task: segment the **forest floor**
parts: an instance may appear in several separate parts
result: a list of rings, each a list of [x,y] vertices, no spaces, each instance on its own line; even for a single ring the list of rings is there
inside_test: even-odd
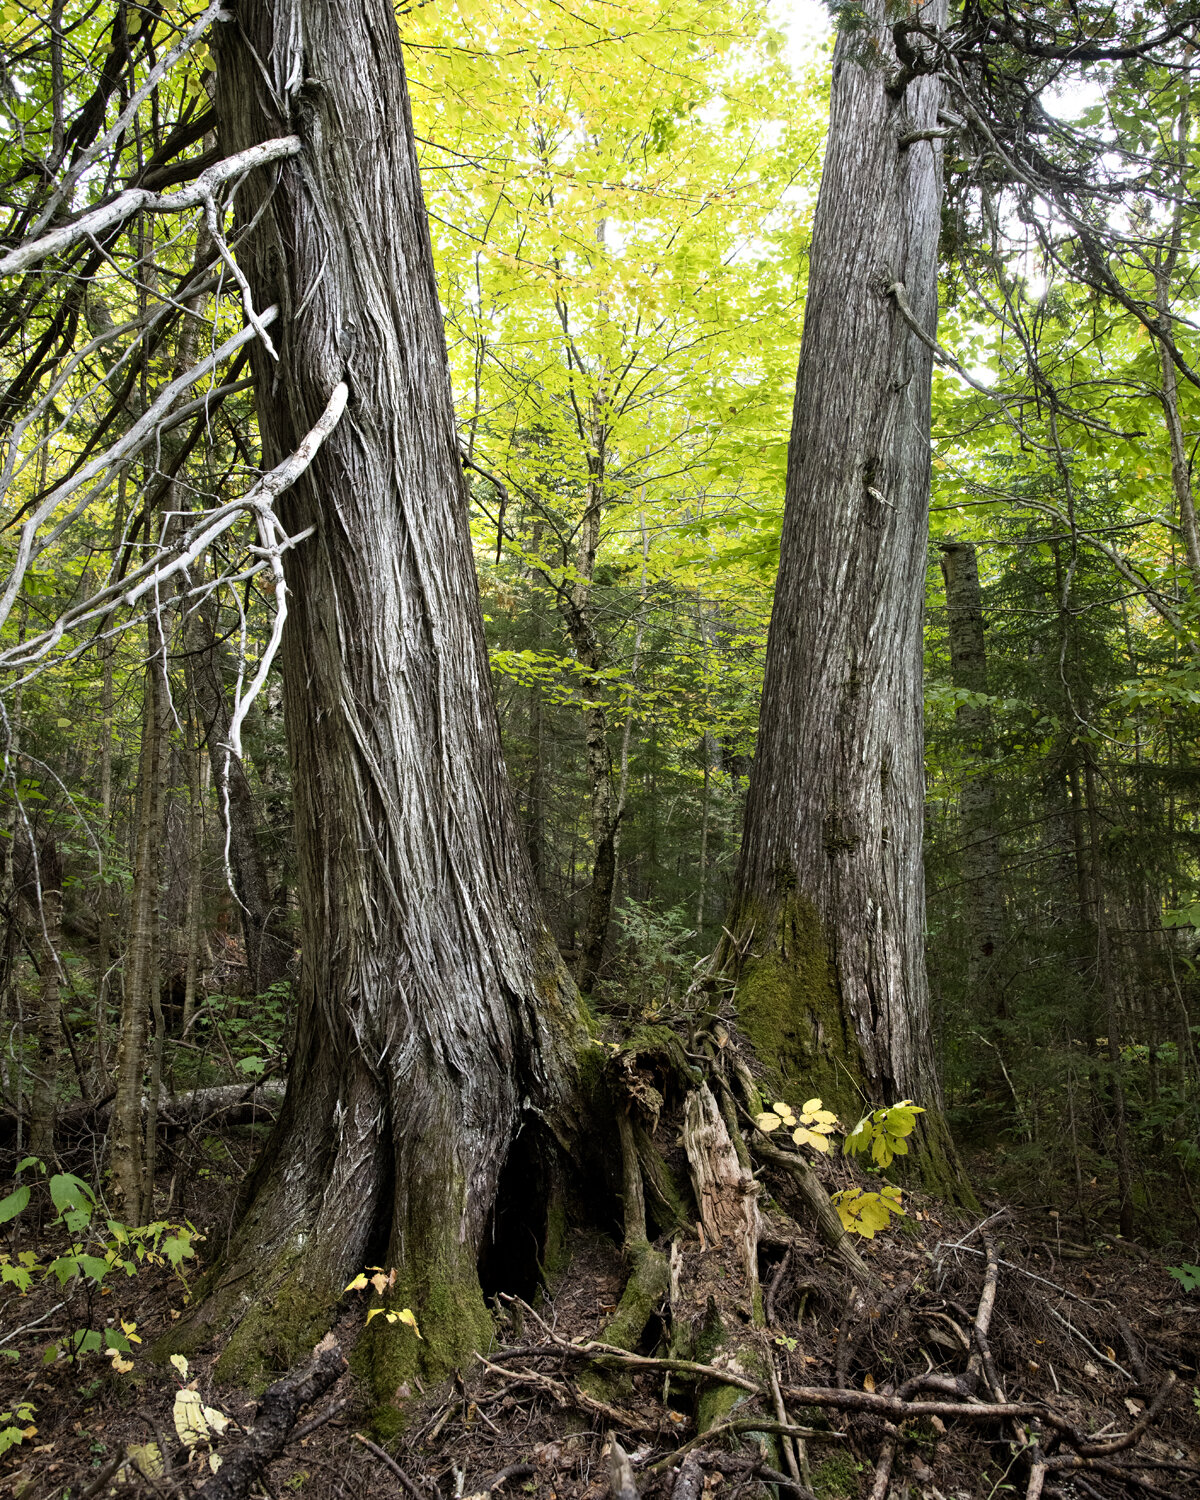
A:
[[[769,1325],[758,1337],[778,1379],[774,1412],[813,1434],[772,1461],[790,1468],[776,1492],[829,1500],[990,1500],[994,1496],[1037,1493],[1029,1462],[1029,1421],[955,1419],[963,1409],[937,1395],[978,1356],[969,1333],[985,1288],[985,1239],[995,1246],[996,1294],[988,1338],[990,1401],[1040,1403],[1077,1437],[1043,1444],[1052,1461],[1038,1479],[1050,1497],[1200,1496],[1200,1305],[1145,1251],[1041,1209],[989,1208],[966,1220],[912,1194],[906,1221],[862,1248],[877,1281],[859,1295],[829,1252],[790,1217],[768,1213],[759,1257]],[[253,1493],[274,1500],[295,1492],[319,1500],[446,1500],[495,1494],[498,1500],[595,1500],[620,1490],[605,1456],[614,1437],[628,1454],[635,1493],[652,1500],[722,1500],[763,1493],[764,1450],[713,1436],[680,1455],[694,1435],[690,1377],[651,1368],[611,1371],[600,1396],[577,1346],[600,1338],[620,1299],[625,1273],[614,1241],[594,1231],[576,1230],[565,1267],[529,1308],[513,1300],[497,1306],[496,1345],[487,1358],[435,1389],[400,1387],[403,1433],[384,1447],[372,1437],[369,1399],[348,1369],[305,1411]],[[255,1421],[256,1400],[212,1383],[215,1352],[184,1371],[154,1364],[145,1353],[183,1308],[184,1287],[167,1266],[109,1284],[92,1320],[135,1323],[141,1344],[123,1373],[97,1354],[42,1363],[46,1350],[87,1312],[45,1288],[0,1291],[0,1343],[21,1356],[0,1361],[0,1415],[31,1402],[30,1435],[0,1460],[0,1491],[27,1500],[191,1495],[210,1476],[206,1444],[187,1449],[177,1432],[178,1392],[190,1386],[208,1411],[216,1451],[234,1453]],[[209,1228],[209,1251],[230,1217],[233,1173],[187,1204]],[[898,1393],[910,1402],[921,1373],[927,1376],[916,1417],[845,1404]],[[364,1304],[353,1297],[334,1335],[348,1357],[363,1326]],[[764,1410],[749,1391],[730,1418]],[[652,1323],[639,1347],[652,1351],[663,1329]],[[817,1387],[827,1388],[831,1405],[812,1400]]]

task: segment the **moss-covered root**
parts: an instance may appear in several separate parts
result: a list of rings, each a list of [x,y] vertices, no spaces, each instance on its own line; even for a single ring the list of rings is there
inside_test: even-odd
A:
[[[618,1107],[617,1120],[622,1153],[623,1183],[624,1256],[630,1267],[630,1273],[614,1318],[604,1330],[603,1341],[630,1351],[634,1351],[647,1325],[670,1291],[670,1270],[667,1258],[648,1243],[643,1179],[632,1112],[628,1106]],[[611,1400],[629,1385],[627,1380],[596,1371],[585,1377],[585,1388],[598,1397]]]
[[[646,1243],[634,1251],[631,1271],[614,1317],[602,1333],[602,1341],[626,1350],[634,1351],[652,1318],[668,1297],[670,1290],[670,1270],[667,1256]]]
[[[670,1294],[670,1270],[667,1256],[644,1241],[640,1247],[635,1247],[631,1259],[632,1267],[615,1315],[602,1332],[600,1341],[631,1352],[635,1351],[648,1325]],[[598,1399],[613,1403],[629,1393],[631,1382],[627,1375],[591,1368],[581,1378],[580,1384],[586,1392]]]
[[[768,1384],[770,1380],[769,1357],[754,1343],[746,1340],[743,1330],[726,1323],[714,1301],[710,1299],[697,1353],[705,1363],[721,1365],[732,1373]],[[757,1399],[742,1387],[719,1381],[705,1381],[696,1391],[694,1417],[697,1434],[703,1434],[738,1414],[737,1407]],[[755,1444],[772,1467],[779,1468],[781,1457],[778,1440],[773,1434],[751,1432],[744,1434],[743,1441]]]

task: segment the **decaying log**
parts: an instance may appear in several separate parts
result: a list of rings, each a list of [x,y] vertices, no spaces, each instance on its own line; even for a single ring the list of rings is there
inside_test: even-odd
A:
[[[609,1445],[608,1462],[610,1493],[612,1500],[638,1500],[639,1493],[636,1484],[630,1459],[618,1441],[614,1438]]]
[[[270,1079],[259,1082],[233,1084],[187,1091],[159,1099],[157,1111],[158,1130],[184,1130],[202,1126],[216,1130],[238,1125],[257,1123],[273,1118],[284,1096],[285,1084],[281,1079]],[[101,1135],[107,1130],[114,1102],[110,1097],[94,1101],[81,1101],[60,1111],[56,1123],[56,1140],[61,1146],[89,1135]],[[0,1114],[0,1148],[15,1138],[15,1116]],[[148,1100],[143,1100],[143,1110],[148,1109]]]
[[[223,1457],[221,1467],[197,1492],[197,1500],[245,1500],[268,1466],[282,1453],[303,1408],[315,1401],[331,1387],[347,1367],[339,1346],[329,1339],[325,1348],[318,1346],[311,1363],[285,1376],[267,1389],[258,1406],[250,1436],[238,1449]]]

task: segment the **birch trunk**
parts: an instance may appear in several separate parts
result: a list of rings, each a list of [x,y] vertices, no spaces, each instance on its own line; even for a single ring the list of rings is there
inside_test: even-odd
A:
[[[585,1039],[576,995],[542,919],[504,767],[489,678],[442,328],[395,14],[386,0],[241,0],[237,22],[216,27],[217,107],[223,152],[292,130],[305,142],[301,156],[249,180],[240,199],[248,228],[239,254],[258,306],[279,302],[278,363],[256,349],[259,422],[266,464],[293,449],[345,379],[350,405],[301,482],[282,499],[281,516],[292,533],[313,525],[316,534],[286,555],[291,604],[281,661],[294,794],[302,953],[289,1090],[274,1137],[251,1181],[242,1221],[189,1329],[193,1341],[235,1323],[220,1370],[260,1380],[310,1346],[329,1325],[345,1284],[369,1261],[396,1269],[395,1304],[415,1311],[425,1340],[376,1318],[365,1337],[377,1392],[386,1399],[415,1367],[444,1371],[489,1335],[476,1261],[509,1147],[521,1127],[566,1139],[574,1129],[575,1052]]]
[[[935,330],[942,166],[940,140],[901,144],[905,133],[936,130],[942,85],[931,75],[900,85],[886,0],[865,0],[866,29],[840,34],[834,56],[830,129],[816,216],[790,447],[780,569],[767,649],[760,729],[749,794],[734,919],[724,959],[742,957],[738,998],[743,1021],[766,1060],[803,1090],[857,1110],[857,1088],[880,1102],[911,1096],[933,1109],[931,1168],[952,1154],[937,1115],[940,1093],[932,1055],[923,944],[923,780],[922,617],[928,517],[931,353],[901,314],[904,302],[927,335]],[[945,24],[946,0],[937,0],[920,11],[925,27]],[[949,1183],[955,1170],[934,1171]]]

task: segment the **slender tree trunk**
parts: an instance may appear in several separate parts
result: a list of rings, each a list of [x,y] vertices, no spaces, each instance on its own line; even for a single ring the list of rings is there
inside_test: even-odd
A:
[[[0,1084],[6,1097],[14,1102],[17,1119],[17,1151],[23,1147],[22,1070],[19,1060],[23,1054],[22,1038],[13,1038],[15,1016],[21,1015],[17,973],[21,952],[21,918],[18,894],[17,853],[21,814],[18,798],[24,696],[22,687],[17,686],[3,721],[6,738],[4,749],[5,797],[2,859],[3,867],[0,877],[0,910],[5,922],[3,947],[0,951]],[[18,640],[24,641],[28,605],[22,600],[18,621]]]
[[[1190,578],[1192,598],[1200,597],[1200,530],[1197,520],[1191,470],[1183,432],[1178,395],[1178,373],[1166,344],[1160,341],[1158,345],[1162,383],[1160,394],[1168,436],[1172,479]],[[1191,106],[1190,92],[1185,92],[1180,105],[1176,136],[1178,177],[1176,190],[1177,200],[1167,244],[1156,268],[1155,285],[1157,314],[1163,327],[1171,327],[1171,281],[1176,271],[1182,240],[1184,210],[1189,198],[1190,152],[1188,142],[1190,130]]]
[[[212,600],[206,600],[189,615],[187,635],[193,689],[198,707],[202,737],[207,746],[223,827],[228,840],[228,855],[237,907],[245,941],[251,993],[261,993],[286,976],[293,957],[292,943],[277,929],[266,863],[259,837],[253,791],[242,760],[231,752],[228,741],[231,720],[225,680],[233,674],[218,636],[217,612]]]
[[[123,985],[112,1125],[111,1159],[114,1181],[124,1212],[133,1222],[146,1222],[153,1195],[143,1103],[150,1044],[150,1025],[161,981],[159,954],[160,895],[164,797],[163,792],[168,730],[163,636],[157,616],[151,616],[148,628],[148,660],[145,675],[129,933]]]
[[[996,825],[995,780],[986,766],[992,755],[991,715],[987,705],[967,702],[956,707],[956,720],[967,753],[979,764],[965,776],[960,801],[963,854],[962,865],[968,933],[968,989],[982,1016],[989,1018],[1005,1015],[1005,999],[999,973],[999,955],[1005,942],[1000,844]],[[980,696],[988,692],[984,618],[975,547],[968,542],[948,541],[939,544],[946,593],[952,677],[955,687]]]
[[[935,328],[942,169],[940,140],[901,144],[905,132],[935,130],[942,88],[935,76],[900,79],[886,0],[865,0],[862,27],[840,34],[834,56],[830,128],[816,216],[789,456],[781,561],[767,650],[759,735],[748,799],[735,911],[721,960],[740,967],[738,1001],[743,1024],[782,1080],[854,1111],[861,1091],[877,1101],[911,1096],[930,1108],[925,1167],[931,1178],[953,1187],[959,1175],[943,1125],[931,1043],[924,954],[922,623],[928,516],[931,353],[906,320],[904,308],[928,335]],[[924,26],[945,24],[944,0],[921,11]]]
[[[31,1154],[49,1162],[54,1156],[54,1138],[62,1032],[60,992],[60,958],[63,870],[56,842],[48,836],[41,844],[36,863],[37,885],[30,889],[30,911],[26,929],[35,940],[39,956],[40,988],[36,1033],[37,1055],[30,1105],[30,1128],[29,1147]],[[34,864],[31,858],[30,869],[33,875]]]
[[[108,1071],[107,1029],[112,970],[113,908],[117,890],[108,877],[108,844],[112,831],[113,695],[113,659],[116,644],[106,640],[101,646],[101,662],[100,827],[106,844],[98,881],[97,946],[98,951],[96,984],[94,1054],[93,1064],[97,1086],[106,1078]]]
[[[539,684],[535,681],[529,688],[529,720],[530,760],[526,794],[526,841],[535,886],[540,896],[545,894],[546,834],[546,754],[543,695]],[[533,650],[540,650],[543,632],[543,599],[535,590],[531,599],[530,612]],[[529,549],[535,557],[540,556],[542,537],[542,522],[538,518],[534,523]]]
[[[588,699],[583,715],[590,808],[593,866],[583,929],[580,939],[576,978],[581,994],[590,995],[602,964],[611,915],[616,876],[619,809],[613,774],[613,760],[603,682],[589,675],[583,680]],[[591,599],[605,494],[605,438],[599,411],[602,399],[598,395],[592,403],[587,507],[580,526],[574,580],[569,590],[559,590],[559,603],[576,658],[588,674],[599,673],[604,665],[604,651],[593,620]]]
[[[186,751],[189,799],[188,838],[188,883],[184,935],[184,990],[181,1029],[186,1037],[194,1016],[199,982],[204,900],[204,811],[208,787],[207,768],[201,752],[199,730],[194,715],[189,715]]]
[[[266,463],[294,449],[344,379],[351,395],[343,418],[279,509],[291,533],[313,525],[316,533],[286,555],[291,604],[281,660],[295,807],[302,954],[289,1091],[271,1144],[249,1182],[246,1213],[181,1341],[236,1323],[221,1371],[260,1379],[313,1343],[328,1326],[345,1284],[369,1260],[397,1271],[392,1300],[415,1311],[424,1338],[376,1318],[363,1345],[384,1400],[416,1365],[444,1371],[490,1334],[476,1264],[503,1165],[518,1129],[567,1139],[575,1128],[575,1052],[586,1043],[576,997],[541,915],[501,755],[457,447],[446,354],[395,14],[387,0],[241,0],[237,22],[216,27],[217,109],[224,152],[295,129],[304,141],[302,156],[249,179],[240,202],[250,225],[238,251],[258,306],[279,303],[278,363],[256,348],[259,420]],[[535,1229],[538,1194],[522,1182],[522,1216]]]
[[[1121,1007],[1117,969],[1112,947],[1103,883],[1103,869],[1098,800],[1098,781],[1094,762],[1090,755],[1085,762],[1085,784],[1088,827],[1091,906],[1103,1007],[1103,1020],[1106,1032],[1105,1046],[1110,1068],[1110,1088],[1113,1107],[1113,1150],[1117,1171],[1120,1231],[1126,1238],[1134,1234],[1134,1208],[1132,1192],[1132,1163],[1129,1139],[1121,1046]]]
[[[1168,435],[1172,482],[1178,508],[1179,524],[1183,539],[1193,599],[1200,596],[1200,530],[1197,520],[1190,464],[1186,448],[1179,407],[1177,369],[1165,346],[1160,343],[1161,399]],[[1157,306],[1160,317],[1165,321],[1169,314],[1169,290],[1166,275],[1160,274],[1157,279]]]

